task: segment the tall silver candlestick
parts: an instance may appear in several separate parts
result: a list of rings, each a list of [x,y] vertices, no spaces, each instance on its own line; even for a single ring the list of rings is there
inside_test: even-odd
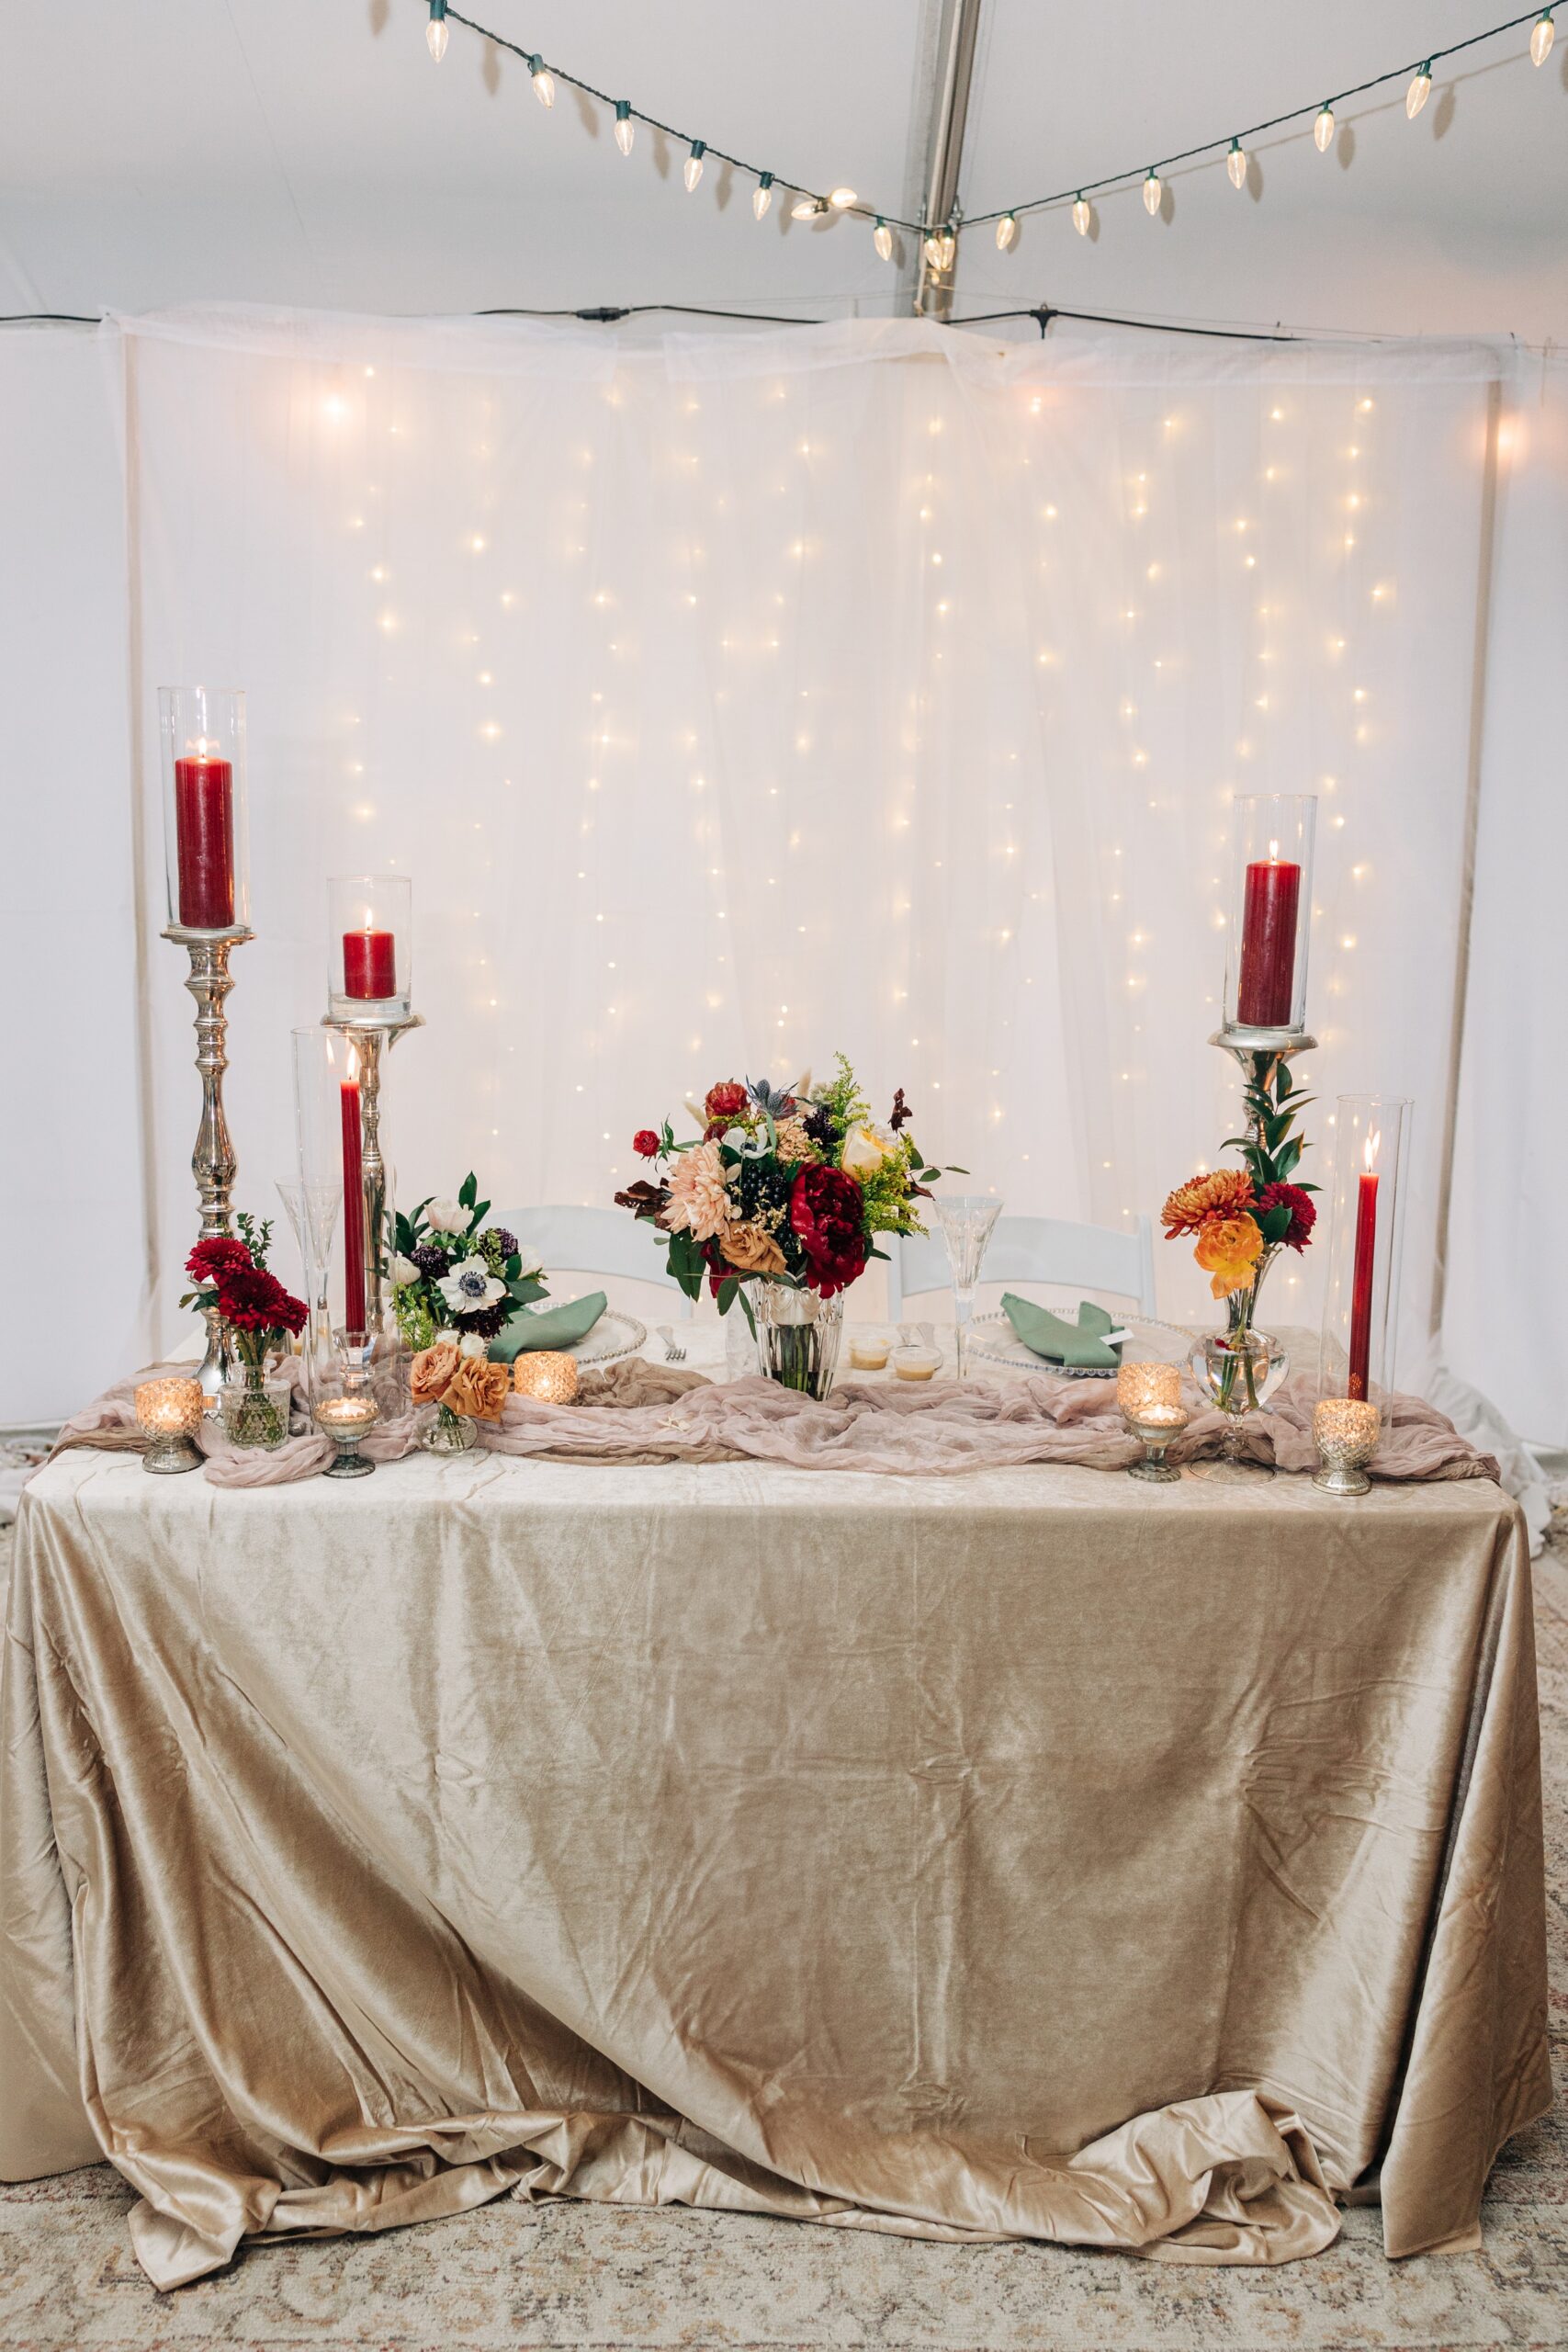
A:
[[[191,967],[185,984],[196,1001],[197,1064],[202,1085],[202,1113],[191,1164],[198,1191],[202,1238],[233,1233],[231,1196],[238,1165],[223,1107],[222,1080],[227,1066],[225,1002],[234,983],[228,964],[232,947],[254,937],[249,926],[236,925],[223,932],[196,931],[171,924],[162,935],[186,948]],[[208,1346],[196,1376],[205,1395],[215,1399],[233,1365],[221,1317],[213,1307],[205,1311]]]

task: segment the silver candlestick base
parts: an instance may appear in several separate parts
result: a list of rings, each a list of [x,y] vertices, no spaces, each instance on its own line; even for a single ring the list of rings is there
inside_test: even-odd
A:
[[[402,1035],[423,1025],[423,1017],[413,1012],[393,1021],[350,1014],[340,1016],[328,1013],[321,1023],[351,1042],[358,1055],[363,1191],[359,1212],[364,1219],[367,1339],[372,1348],[385,1336],[389,1306],[388,1253],[386,1228],[386,1170],[379,1142],[379,1094],[382,1048],[389,1053]],[[345,1227],[356,1205],[344,1193],[344,1213]]]
[[[233,985],[228,964],[232,947],[254,937],[249,926],[238,925],[220,931],[200,931],[170,924],[162,935],[187,949],[191,967],[185,984],[196,1001],[197,1064],[202,1085],[202,1114],[191,1163],[200,1203],[202,1238],[232,1234],[231,1195],[238,1166],[222,1104],[222,1077],[227,1067],[225,1001]],[[208,1329],[206,1352],[195,1375],[213,1411],[234,1363],[220,1317],[215,1307],[203,1313]]]

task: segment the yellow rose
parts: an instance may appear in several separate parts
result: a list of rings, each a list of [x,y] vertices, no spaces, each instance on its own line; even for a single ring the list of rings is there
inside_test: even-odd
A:
[[[840,1163],[845,1170],[856,1176],[874,1174],[881,1167],[885,1159],[898,1148],[896,1141],[865,1121],[852,1126],[846,1136]]]
[[[1250,1216],[1209,1217],[1200,1231],[1194,1252],[1198,1264],[1212,1274],[1212,1293],[1217,1299],[1247,1285],[1264,1245],[1261,1231]]]

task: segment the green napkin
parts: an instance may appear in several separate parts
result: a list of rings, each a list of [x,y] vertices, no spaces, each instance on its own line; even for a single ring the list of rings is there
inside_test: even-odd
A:
[[[1118,1327],[1117,1319],[1103,1308],[1090,1302],[1081,1302],[1076,1327],[1038,1306],[1010,1294],[1003,1295],[1001,1305],[1019,1340],[1034,1353],[1050,1362],[1076,1369],[1115,1369],[1120,1363],[1119,1349],[1106,1344],[1103,1334]]]
[[[510,1363],[523,1351],[566,1350],[587,1335],[605,1311],[606,1295],[596,1293],[553,1307],[525,1310],[511,1317],[500,1335],[490,1343],[490,1361]]]

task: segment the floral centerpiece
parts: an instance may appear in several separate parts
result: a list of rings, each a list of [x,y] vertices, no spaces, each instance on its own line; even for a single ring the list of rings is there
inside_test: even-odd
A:
[[[1301,1252],[1310,1244],[1316,1216],[1313,1185],[1293,1181],[1305,1143],[1293,1130],[1296,1116],[1311,1099],[1294,1092],[1287,1062],[1259,1057],[1260,1069],[1244,1096],[1250,1123],[1247,1135],[1226,1139],[1225,1148],[1237,1148],[1245,1164],[1196,1175],[1171,1192],[1160,1211],[1168,1239],[1192,1238],[1197,1263],[1210,1275],[1213,1296],[1226,1301],[1227,1329],[1224,1337],[1205,1343],[1213,1364],[1212,1392],[1220,1409],[1236,1415],[1263,1402],[1262,1388],[1283,1375],[1284,1354],[1257,1327],[1258,1303],[1263,1282],[1282,1248]]]
[[[280,1357],[309,1318],[306,1305],[288,1292],[266,1267],[273,1225],[239,1214],[239,1238],[220,1235],[202,1238],[188,1255],[185,1269],[195,1287],[180,1300],[181,1306],[219,1313],[239,1368],[224,1389],[224,1425],[230,1436],[242,1444],[276,1448],[288,1436],[290,1383],[268,1378],[269,1359]]]
[[[439,1336],[448,1336],[462,1354],[481,1359],[512,1315],[548,1294],[537,1253],[524,1250],[508,1228],[483,1223],[491,1204],[477,1200],[477,1177],[470,1171],[454,1201],[433,1196],[421,1203],[410,1216],[398,1212],[392,1216],[390,1276],[395,1315],[401,1339],[414,1351],[429,1348]]]
[[[849,1062],[840,1054],[833,1081],[813,1091],[808,1077],[784,1091],[765,1081],[719,1081],[691,1112],[699,1133],[678,1142],[670,1123],[637,1133],[633,1148],[657,1172],[615,1195],[616,1203],[655,1226],[674,1280],[694,1300],[707,1283],[723,1314],[739,1300],[762,1341],[762,1367],[784,1385],[820,1396],[830,1383],[841,1321],[842,1295],[876,1256],[875,1236],[922,1232],[917,1205],[939,1170],[929,1165],[908,1131],[910,1114],[899,1089],[886,1125],[875,1122]]]

